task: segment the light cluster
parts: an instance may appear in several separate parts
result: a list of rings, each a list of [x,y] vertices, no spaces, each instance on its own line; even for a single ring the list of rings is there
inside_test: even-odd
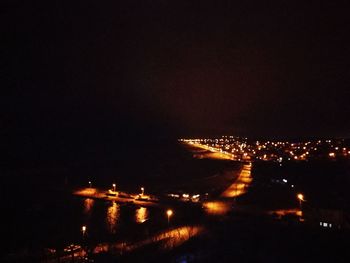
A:
[[[218,152],[222,154],[227,155],[230,159],[238,161],[254,161],[258,160],[267,161],[273,161],[281,163],[284,161],[305,161],[311,159],[317,159],[326,158],[333,159],[350,157],[350,148],[346,146],[346,142],[342,139],[313,140],[294,142],[287,141],[255,140],[250,140],[246,138],[230,136],[222,136],[218,138],[206,138],[184,139],[179,139],[179,141],[185,143],[213,152]]]

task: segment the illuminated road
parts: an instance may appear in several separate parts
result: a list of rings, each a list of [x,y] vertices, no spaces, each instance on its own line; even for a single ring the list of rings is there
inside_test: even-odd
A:
[[[232,209],[234,198],[244,194],[247,190],[252,181],[251,171],[252,167],[252,163],[250,161],[248,164],[244,164],[237,179],[235,180],[233,184],[228,187],[220,196],[220,200],[213,200],[203,203],[203,208],[206,213],[210,215],[224,215]],[[221,149],[216,148],[192,141],[186,141],[185,143],[193,147],[210,151],[210,153],[202,154],[198,154],[204,158],[210,158],[217,159],[232,160],[237,161],[234,155]]]
[[[133,243],[129,244],[124,242],[111,244],[112,243],[103,243],[99,244],[94,248],[93,253],[96,254],[106,252],[118,253],[120,254],[125,253],[129,253],[134,251],[145,246],[155,243],[161,244],[162,249],[171,249],[179,246],[193,237],[200,234],[204,231],[204,227],[200,226],[183,226],[164,231],[149,238]]]
[[[235,160],[235,159],[231,153],[224,151],[221,150],[216,148],[201,144],[192,142],[188,142],[189,145],[195,147],[206,150],[206,151],[210,151],[210,153],[202,154],[200,155],[206,158],[218,159],[229,160]]]
[[[221,197],[229,198],[233,198],[241,195],[245,193],[246,192],[248,187],[251,183],[252,182],[251,171],[252,164],[250,163],[244,165],[238,177],[235,182],[224,191],[221,195]]]
[[[281,209],[279,210],[269,211],[268,214],[277,216],[278,218],[282,218],[284,216],[291,215],[299,217],[299,218],[302,217],[302,211],[299,209]]]
[[[79,246],[77,245],[70,245],[65,248],[63,253],[64,255],[60,254],[59,258],[55,256],[57,255],[53,253],[52,258],[48,258],[44,260],[43,260],[39,262],[51,263],[62,262],[60,263],[77,262],[86,262],[84,259],[87,255],[86,251]]]
[[[240,173],[238,177],[233,184],[228,187],[220,196],[220,200],[213,200],[203,203],[203,207],[207,214],[212,215],[224,215],[230,211],[233,207],[233,202],[235,197],[242,195],[247,191],[248,187],[252,181],[251,172],[252,164],[251,163],[243,165]]]
[[[209,215],[220,216],[224,215],[229,212],[232,208],[232,202],[225,200],[226,201],[215,200],[211,200],[213,201],[204,202],[203,204],[203,208],[205,212]]]
[[[250,184],[252,180],[251,175],[251,170],[252,164],[250,161],[249,164],[244,164],[241,172],[236,182],[223,192],[221,196],[224,197],[235,197],[245,193],[245,188]],[[222,159],[235,160],[234,155],[221,149],[209,146],[191,141],[185,142],[185,143],[193,147],[195,147],[209,151],[213,154],[211,155],[207,154],[209,155],[206,157],[211,157],[215,159]]]

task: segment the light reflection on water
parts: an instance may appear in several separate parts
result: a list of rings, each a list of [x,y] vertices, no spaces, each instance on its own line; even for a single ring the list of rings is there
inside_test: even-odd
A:
[[[109,232],[114,234],[116,231],[117,222],[119,218],[120,214],[120,207],[116,202],[112,202],[111,206],[109,206],[107,210],[106,221],[107,228]]]
[[[145,222],[148,218],[148,209],[144,207],[139,207],[141,208],[136,209],[135,214],[135,220],[137,223],[141,223]]]
[[[93,206],[94,206],[94,202],[95,202],[94,200],[90,198],[86,198],[84,201],[84,214],[89,215],[91,214]]]

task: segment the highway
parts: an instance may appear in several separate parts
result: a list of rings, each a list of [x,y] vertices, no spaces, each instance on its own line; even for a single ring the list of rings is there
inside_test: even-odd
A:
[[[206,158],[216,159],[231,160],[236,160],[231,153],[212,147],[198,143],[190,142],[186,143],[193,147],[203,149],[210,152],[210,153],[201,154]]]
[[[191,238],[202,233],[204,231],[204,227],[199,225],[187,225],[174,228],[168,229],[155,234],[152,236],[143,240],[131,243],[122,242],[112,243],[103,243],[96,245],[93,251],[94,254],[97,254],[105,252],[112,252],[121,254],[124,253],[129,253],[148,245],[155,243],[161,243],[162,249],[171,249],[176,247],[182,244]]]
[[[251,172],[252,164],[250,163],[243,165],[243,166],[240,173],[238,177],[233,184],[226,189],[221,195],[221,197],[229,198],[233,198],[241,195],[245,193],[246,192],[248,187],[252,181]]]

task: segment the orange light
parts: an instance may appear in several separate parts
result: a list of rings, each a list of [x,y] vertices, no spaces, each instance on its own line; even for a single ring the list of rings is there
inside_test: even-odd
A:
[[[144,223],[148,218],[148,212],[147,208],[143,207],[140,207],[140,208],[136,210],[135,218],[137,223]]]
[[[168,209],[167,212],[166,212],[168,217],[172,216],[173,212],[171,209]]]
[[[82,231],[83,235],[85,235],[86,229],[87,229],[85,225],[83,226],[82,227]]]
[[[303,194],[299,193],[297,196],[299,200],[304,201],[304,197]]]

